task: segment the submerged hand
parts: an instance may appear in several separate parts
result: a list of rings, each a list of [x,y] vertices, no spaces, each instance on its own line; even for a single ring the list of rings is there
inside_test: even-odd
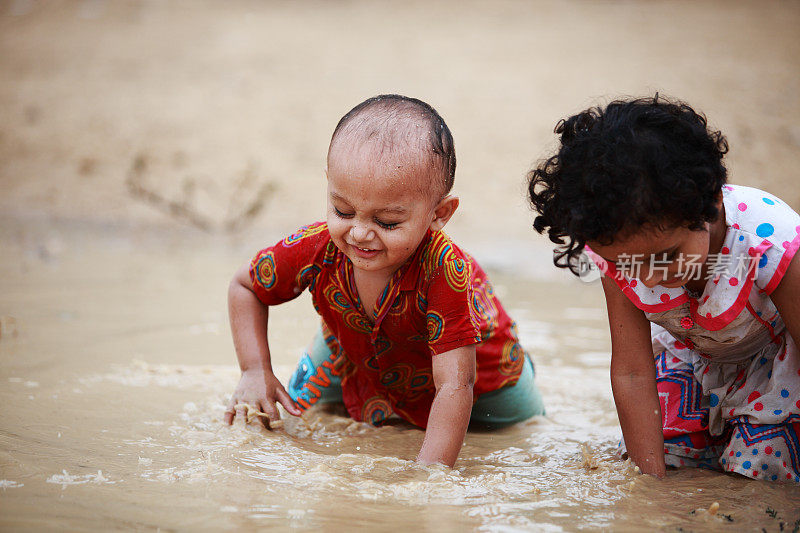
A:
[[[260,417],[261,422],[269,429],[270,423],[281,419],[274,402],[278,402],[292,415],[299,416],[301,412],[274,374],[259,369],[244,371],[235,391],[231,398],[224,416],[224,421],[230,425],[237,416],[248,422],[246,407],[248,405],[266,414],[268,418]]]

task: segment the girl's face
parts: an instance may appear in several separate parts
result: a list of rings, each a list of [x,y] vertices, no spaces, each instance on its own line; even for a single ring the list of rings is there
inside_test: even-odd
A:
[[[677,227],[662,229],[650,226],[644,226],[633,232],[625,232],[616,236],[612,244],[604,246],[596,242],[587,242],[594,252],[615,265],[618,271],[630,277],[637,278],[648,287],[658,285],[669,288],[679,287],[688,284],[701,287],[705,284],[708,254],[719,252],[724,236],[724,216],[722,216],[721,238],[718,221],[712,224],[706,223],[704,229],[699,231],[690,230],[686,227]]]

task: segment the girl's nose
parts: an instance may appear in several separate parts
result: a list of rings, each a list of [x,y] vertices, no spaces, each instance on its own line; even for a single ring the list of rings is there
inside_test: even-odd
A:
[[[651,288],[659,284],[665,280],[669,278],[668,273],[656,268],[643,268],[642,273],[643,275],[641,279],[642,282],[646,287]]]

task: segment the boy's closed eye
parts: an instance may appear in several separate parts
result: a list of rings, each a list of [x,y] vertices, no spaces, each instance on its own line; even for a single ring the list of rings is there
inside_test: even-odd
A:
[[[385,222],[380,220],[376,218],[375,221],[379,226],[385,229],[390,230],[394,229],[401,223],[397,222]]]
[[[388,222],[381,220],[377,218],[374,218],[375,223],[381,227],[385,229],[390,230],[394,229],[399,226],[400,222]],[[342,211],[338,208],[334,206],[334,211],[336,215],[341,218],[348,219],[353,217],[355,213],[347,213]]]
[[[343,218],[350,218],[354,216],[354,214],[352,213],[346,213],[335,207],[334,208],[335,213],[338,217]]]

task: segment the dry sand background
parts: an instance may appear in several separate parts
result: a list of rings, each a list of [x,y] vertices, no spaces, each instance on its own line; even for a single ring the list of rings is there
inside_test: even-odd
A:
[[[168,229],[196,225],[220,234],[233,225],[247,240],[281,234],[322,215],[324,204],[323,169],[328,138],[338,118],[356,103],[377,93],[394,92],[420,97],[437,107],[454,132],[459,160],[456,189],[463,207],[449,229],[457,239],[480,246],[533,240],[524,194],[524,173],[554,146],[553,126],[561,117],[618,95],[648,95],[656,91],[683,99],[707,114],[712,124],[726,132],[732,148],[727,160],[732,182],[766,188],[800,208],[800,188],[796,175],[800,157],[800,2],[558,1],[520,2],[357,2],[48,1],[0,1],[0,207],[5,218],[22,223],[32,217],[58,224],[77,219],[107,226]]]

